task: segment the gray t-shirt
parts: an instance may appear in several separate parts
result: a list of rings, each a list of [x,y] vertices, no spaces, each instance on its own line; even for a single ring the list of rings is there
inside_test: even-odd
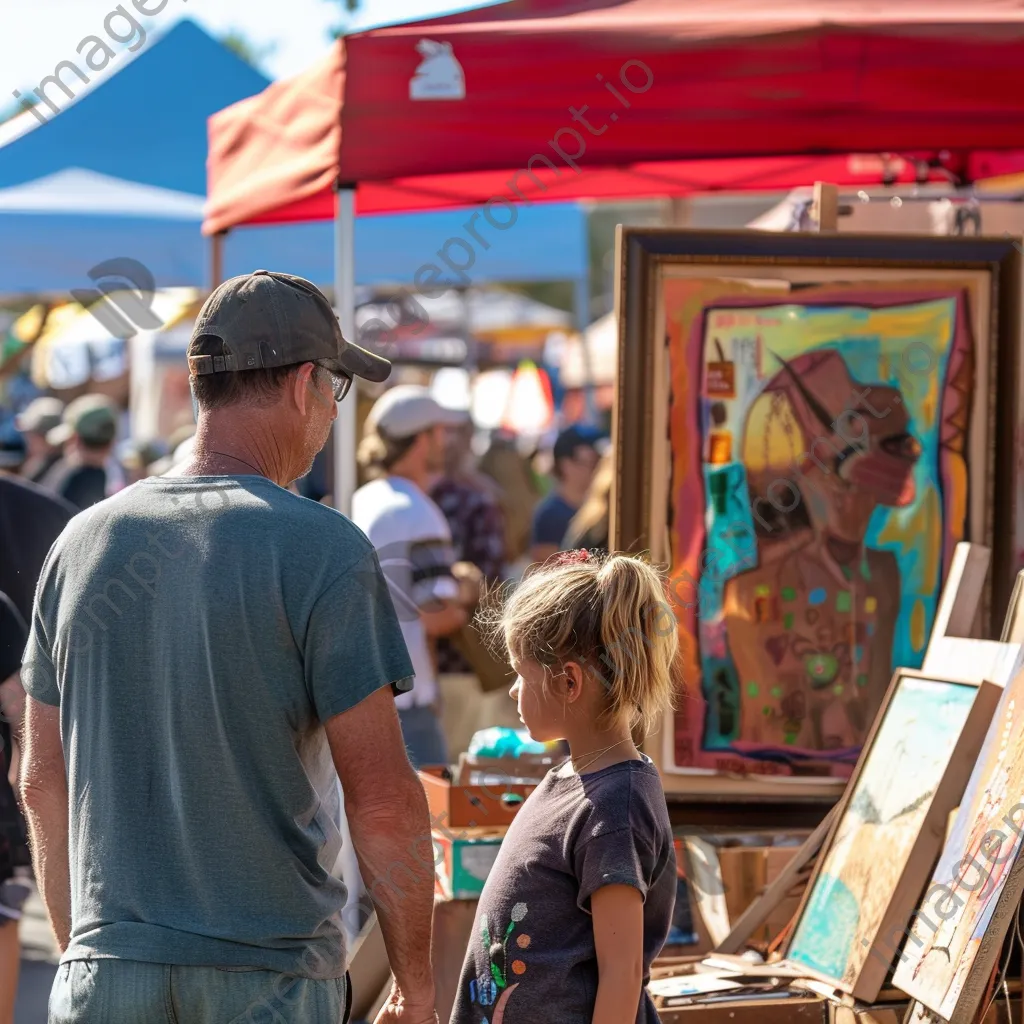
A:
[[[592,773],[563,775],[557,768],[549,772],[516,815],[484,885],[450,1024],[485,1024],[503,1019],[504,1024],[591,1024],[596,999],[598,972],[590,906],[590,895],[604,886],[620,884],[636,887],[644,898],[643,966],[645,987],[653,959],[660,951],[670,931],[676,886],[675,859],[672,832],[659,774],[647,757],[639,761],[626,761]],[[645,988],[636,1014],[636,1024],[655,1024],[660,1019]]]
[[[38,701],[59,707],[69,786],[72,939],[64,961],[100,957],[173,964],[263,968],[310,977],[341,977],[346,963],[339,915],[346,902],[345,885],[331,876],[340,849],[338,785],[323,723],[387,684],[411,685],[412,666],[373,548],[358,529],[338,512],[290,493],[260,476],[146,479],[75,517],[57,540],[42,569],[22,676],[27,692]]]

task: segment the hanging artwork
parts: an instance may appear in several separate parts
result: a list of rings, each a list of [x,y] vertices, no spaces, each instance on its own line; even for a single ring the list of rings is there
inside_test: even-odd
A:
[[[1010,566],[1011,539],[993,528],[1010,520],[1010,481],[995,481],[997,400],[1015,406],[1017,322],[1007,309],[997,337],[992,324],[1020,259],[1010,240],[868,238],[630,230],[623,232],[625,345],[621,353],[616,438],[618,464],[614,544],[647,551],[670,567],[669,593],[680,627],[682,686],[676,709],[651,747],[663,772],[683,775],[678,790],[756,795],[838,794],[855,765],[896,666],[920,667],[955,544],[965,539],[995,547],[993,564]],[[1011,579],[1000,569],[982,601],[1007,600]],[[996,363],[1007,379],[997,388]]]
[[[906,933],[892,982],[945,1020],[958,1024],[973,1021],[1024,890],[1024,858],[1020,857],[1024,832],[1024,673],[1020,674],[1005,688],[931,881]]]
[[[869,1002],[876,999],[894,954],[892,932],[901,934],[919,894],[921,876],[937,855],[944,823],[960,797],[1001,693],[998,687],[984,682],[981,687],[929,679],[901,669],[896,674],[878,720],[838,811],[838,817],[809,884],[785,958],[834,983],[839,988]]]

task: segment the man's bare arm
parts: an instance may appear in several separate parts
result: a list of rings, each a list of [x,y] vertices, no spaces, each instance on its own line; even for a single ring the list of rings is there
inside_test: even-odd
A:
[[[376,908],[392,970],[404,1004],[402,1020],[415,1024],[434,1021],[434,984],[430,957],[434,876],[434,860],[427,803],[423,788],[409,763],[391,690],[385,686],[351,709],[326,721],[325,725],[336,768],[342,784],[349,827],[364,882]]]
[[[23,736],[24,745],[19,783],[20,795],[27,820],[37,881],[61,954],[68,948],[71,931],[71,906],[68,849],[69,815],[66,767],[60,732],[60,710],[26,696]]]

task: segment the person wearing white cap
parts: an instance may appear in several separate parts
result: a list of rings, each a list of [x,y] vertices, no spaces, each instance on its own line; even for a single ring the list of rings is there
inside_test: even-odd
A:
[[[453,634],[465,624],[479,596],[478,580],[461,566],[456,567],[450,530],[446,517],[426,493],[432,478],[444,465],[445,426],[460,423],[464,415],[440,406],[425,387],[401,384],[382,394],[369,413],[359,451],[359,462],[374,479],[357,490],[352,499],[352,519],[373,543],[390,589],[415,672],[413,691],[395,697],[409,758],[416,765],[448,763],[447,745],[437,712],[438,679],[430,648],[430,638]]]

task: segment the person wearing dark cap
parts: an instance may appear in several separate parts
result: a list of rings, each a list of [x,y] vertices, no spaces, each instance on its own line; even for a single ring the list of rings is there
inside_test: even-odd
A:
[[[340,850],[341,777],[350,836],[377,913],[395,982],[377,1024],[431,1024],[436,1021],[430,954],[433,873],[426,796],[405,754],[393,694],[408,688],[413,669],[373,547],[341,513],[288,492],[287,485],[307,472],[356,376],[379,382],[391,372],[389,362],[346,341],[325,295],[302,278],[260,270],[219,285],[201,309],[187,352],[198,417],[193,455],[168,475],[141,480],[72,521],[47,558],[38,589],[23,667],[26,744],[21,784],[40,886],[63,958],[49,1001],[51,1019],[67,1023],[164,1020],[168,1012],[191,1024],[241,1020],[256,1011],[283,1024],[343,1020],[346,1012],[345,886],[331,875]]]
[[[535,507],[533,519],[530,557],[532,562],[542,562],[561,549],[571,521],[583,503],[600,458],[597,446],[600,439],[599,432],[583,426],[572,426],[560,432],[555,441],[553,451],[554,489]]]
[[[97,394],[86,394],[70,402],[64,411],[62,422],[47,433],[46,440],[52,447],[64,449],[64,469],[51,483],[57,494],[81,510],[88,508],[108,497],[108,473],[106,463],[110,456],[118,428],[118,414],[116,406],[105,396]]]
[[[63,419],[64,403],[55,397],[42,396],[33,400],[15,419],[15,427],[24,437],[26,448],[26,457],[18,474],[34,483],[40,482],[61,457],[61,446],[50,444],[46,436],[49,432],[60,425]]]

